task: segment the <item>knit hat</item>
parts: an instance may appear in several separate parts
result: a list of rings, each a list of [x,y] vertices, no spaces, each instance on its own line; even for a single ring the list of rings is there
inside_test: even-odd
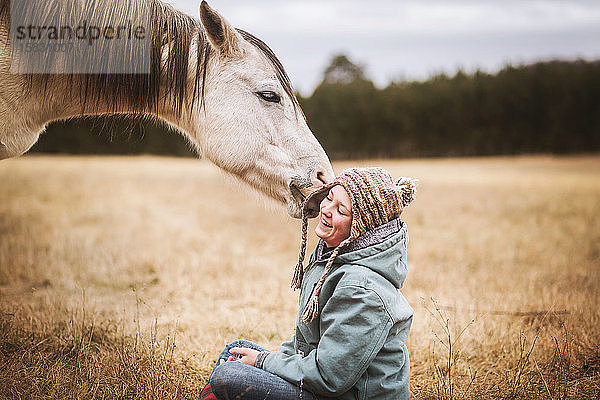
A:
[[[330,183],[325,185],[309,195],[304,201],[302,213],[302,238],[299,258],[291,284],[293,289],[300,288],[304,273],[303,263],[305,256],[307,240],[308,219],[318,217],[320,210],[320,204],[333,186],[340,185],[345,188],[351,200],[352,206],[352,221],[349,237],[342,241],[333,251],[328,260],[323,274],[315,287],[313,294],[302,314],[302,320],[308,322],[314,319],[319,313],[318,298],[321,287],[331,268],[334,260],[342,248],[363,234],[400,216],[404,207],[408,206],[415,196],[416,192],[416,184],[418,180],[404,177],[394,180],[386,169],[376,167],[350,168],[344,171]]]

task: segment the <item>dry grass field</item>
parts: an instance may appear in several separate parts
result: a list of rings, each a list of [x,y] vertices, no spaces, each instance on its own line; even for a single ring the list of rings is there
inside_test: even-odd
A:
[[[288,287],[299,246],[300,224],[280,207],[249,192],[204,160],[145,157],[28,157],[0,162],[0,398],[194,398],[208,377],[214,359],[224,344],[237,338],[251,339],[273,349],[292,334],[298,295]],[[344,162],[333,164],[337,172],[351,165],[381,165],[396,175],[416,176],[421,179],[417,200],[403,213],[409,229],[409,274],[402,292],[416,311],[409,341],[412,392],[416,399],[500,398],[600,398],[600,157],[536,157]],[[312,234],[309,250],[317,243]]]

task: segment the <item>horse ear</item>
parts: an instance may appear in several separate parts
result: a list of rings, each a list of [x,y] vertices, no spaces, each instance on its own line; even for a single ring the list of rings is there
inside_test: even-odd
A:
[[[223,17],[210,7],[206,1],[202,1],[200,7],[200,17],[210,43],[223,55],[232,57],[234,56],[241,55],[241,48],[240,44],[243,39],[237,32]]]

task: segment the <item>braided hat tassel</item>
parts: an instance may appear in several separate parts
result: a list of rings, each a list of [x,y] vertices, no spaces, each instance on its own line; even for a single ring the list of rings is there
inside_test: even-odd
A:
[[[331,269],[332,264],[337,252],[337,247],[336,249],[329,259],[324,271],[320,279],[317,283],[312,294],[310,299],[303,311],[301,318],[303,322],[307,323],[311,321],[318,316],[319,312],[319,306],[318,299],[323,283]]]
[[[333,263],[339,252],[341,248],[351,241],[354,237],[349,237],[339,244],[333,251],[329,258],[322,275],[315,287],[312,295],[303,312],[301,317],[302,321],[306,323],[310,322],[318,316],[319,312],[319,305],[318,300],[321,289],[323,284],[329,273],[332,268]]]
[[[305,256],[307,244],[308,217],[303,216],[302,221],[302,231],[301,248],[299,253],[298,262],[295,268],[295,271],[291,283],[291,287],[293,290],[300,289],[304,273],[304,268],[303,263]]]

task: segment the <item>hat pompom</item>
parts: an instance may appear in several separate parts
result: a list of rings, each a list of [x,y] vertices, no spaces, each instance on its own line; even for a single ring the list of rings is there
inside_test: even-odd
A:
[[[416,184],[418,181],[418,179],[409,178],[407,177],[401,177],[396,180],[396,186],[398,187],[401,201],[403,207],[407,206],[415,199],[416,191]]]

